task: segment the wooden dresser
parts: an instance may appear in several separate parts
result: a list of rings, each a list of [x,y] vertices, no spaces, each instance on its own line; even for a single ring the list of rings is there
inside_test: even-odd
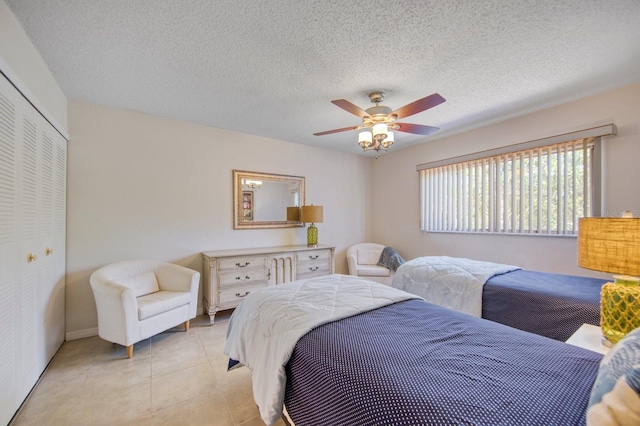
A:
[[[334,273],[334,246],[320,245],[316,247],[309,247],[305,245],[296,246],[285,246],[203,252],[203,273],[204,277],[203,298],[204,313],[209,314],[211,324],[213,323],[216,312],[236,307],[251,291],[271,285],[281,284],[297,280],[325,275]]]

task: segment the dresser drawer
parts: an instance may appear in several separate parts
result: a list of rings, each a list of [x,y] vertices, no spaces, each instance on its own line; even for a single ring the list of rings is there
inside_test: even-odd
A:
[[[266,281],[261,283],[246,283],[248,284],[222,288],[219,291],[219,303],[220,307],[235,307],[249,294],[253,291],[266,287]]]
[[[331,273],[331,268],[330,261],[327,257],[327,259],[322,259],[311,261],[306,262],[302,262],[297,265],[296,274],[296,278],[299,279],[313,277],[318,276],[327,275]]]
[[[265,268],[257,269],[244,269],[232,271],[222,272],[219,275],[219,285],[222,287],[240,285],[244,283],[255,282],[266,282],[267,277]]]
[[[258,268],[256,267],[264,268],[265,266],[266,256],[241,256],[243,257],[220,259],[218,262],[218,270],[223,271],[233,270],[240,271],[249,268]]]
[[[296,253],[296,259],[297,263],[312,261],[321,260],[325,260],[328,262],[330,258],[330,252],[327,250],[312,250]]]

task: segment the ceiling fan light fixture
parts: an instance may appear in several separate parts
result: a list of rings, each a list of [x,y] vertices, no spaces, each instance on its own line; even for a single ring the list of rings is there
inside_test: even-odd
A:
[[[383,142],[383,146],[385,150],[391,145],[394,143],[394,134],[392,131],[388,131],[387,134],[387,136]]]
[[[382,137],[382,138],[386,138],[388,129],[387,130],[387,125],[383,123],[378,123],[380,124],[375,124],[373,127],[373,132],[374,139]]]
[[[394,111],[390,108],[380,104],[384,98],[384,92],[380,91],[369,92],[370,101],[376,105],[365,110],[344,99],[330,101],[335,105],[352,114],[362,118],[362,125],[347,127],[313,134],[317,136],[326,135],[351,130],[368,129],[359,133],[358,140],[359,145],[364,151],[373,150],[378,151],[382,150],[386,151],[394,142],[394,134],[391,130],[421,135],[429,135],[437,131],[438,127],[407,123],[396,123],[396,120],[410,116],[434,107],[444,102],[444,98],[437,93],[430,95],[408,104]]]
[[[358,142],[361,146],[363,143],[367,144],[371,143],[372,139],[371,132],[367,130],[363,131],[365,132],[360,132],[358,135]]]
[[[360,146],[366,151],[372,144],[372,133],[369,131],[364,131],[359,133],[358,140]]]

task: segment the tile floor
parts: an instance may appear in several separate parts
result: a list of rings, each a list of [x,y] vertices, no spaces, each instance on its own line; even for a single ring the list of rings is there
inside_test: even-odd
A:
[[[217,314],[215,325],[209,326],[208,317],[200,316],[192,320],[190,329],[186,334],[181,326],[135,344],[133,359],[127,359],[125,348],[94,337],[65,342],[10,426],[39,425],[239,425],[245,426],[264,425],[252,397],[251,372],[245,367],[226,372],[227,358],[223,353],[229,311]],[[281,419],[277,424],[283,426]]]

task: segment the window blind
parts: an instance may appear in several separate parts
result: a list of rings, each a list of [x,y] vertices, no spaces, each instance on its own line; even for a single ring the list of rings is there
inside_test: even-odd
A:
[[[580,138],[564,142],[555,142],[570,135],[601,134],[615,134],[615,126],[609,125],[598,128],[520,144],[476,154],[418,166],[420,181],[421,230],[426,231],[515,233],[520,234],[573,235],[577,233],[577,218],[599,214],[600,194],[599,182],[600,136]]]

